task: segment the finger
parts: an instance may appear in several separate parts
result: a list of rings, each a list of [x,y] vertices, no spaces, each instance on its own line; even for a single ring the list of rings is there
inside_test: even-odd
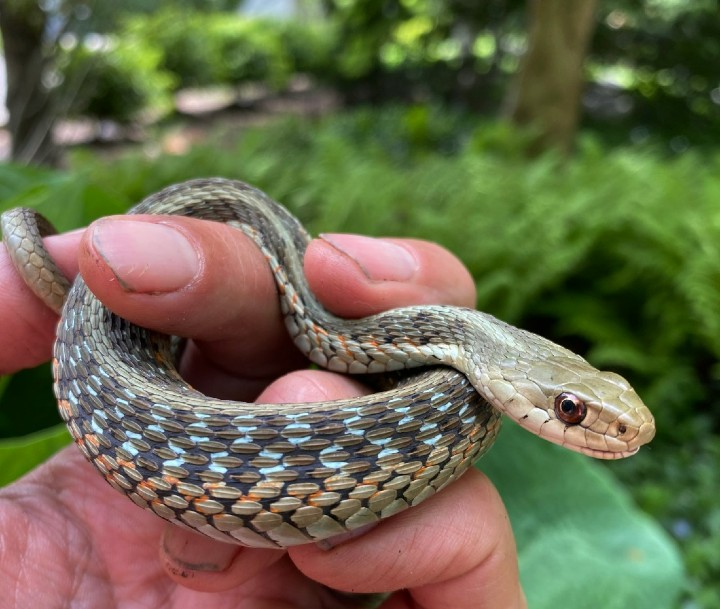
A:
[[[2,330],[0,334],[0,375],[35,366],[50,358],[58,316],[39,300],[25,284],[13,266],[4,247],[0,246],[0,315]],[[45,245],[65,275],[72,279],[77,273],[77,250],[82,234],[82,230],[45,238]]]
[[[472,277],[462,264],[452,253],[435,243],[410,239],[375,238],[348,234],[326,234],[311,243],[305,256],[305,271],[312,290],[328,309],[343,317],[361,317],[396,307],[425,304],[445,304],[473,307],[475,302],[475,287]]]
[[[250,581],[286,555],[282,550],[251,548],[221,542],[191,531],[169,524],[164,529],[160,550],[161,563],[167,574],[173,581],[187,588],[204,592],[218,592],[231,589],[246,581]]]
[[[285,551],[260,549],[229,545],[168,524],[165,531],[160,551],[162,562],[168,575],[179,584],[195,590],[213,592],[230,589],[250,580],[286,555]],[[268,403],[333,400],[365,394],[368,390],[352,379],[324,371],[304,370],[291,373],[277,380],[262,393],[259,399]]]
[[[268,380],[305,361],[293,346],[283,326],[275,286],[265,258],[254,243],[238,230],[223,224],[182,217],[150,216],[122,216],[101,219],[89,228],[80,250],[80,270],[89,287],[100,300],[113,311],[136,324],[165,333],[194,338],[186,349],[181,370],[188,381],[200,390],[217,397],[232,399],[253,399]]]
[[[81,245],[80,270],[89,287],[108,308],[134,323],[166,333],[193,338],[213,367],[231,375],[241,372],[242,380],[272,377],[300,361],[282,325],[276,290],[265,258],[252,241],[239,231],[224,224],[181,217],[149,216],[124,216],[104,218],[90,226]]]
[[[519,582],[516,551],[508,517],[501,500],[491,483],[477,470],[471,469],[458,481],[421,505],[382,522],[369,532],[326,551],[316,546],[300,546],[289,550],[290,557],[304,574],[328,586],[345,591],[364,592],[379,592],[409,589],[410,599],[397,596],[388,607],[421,606],[427,609],[445,607],[483,609],[507,609],[524,607],[524,602]]]

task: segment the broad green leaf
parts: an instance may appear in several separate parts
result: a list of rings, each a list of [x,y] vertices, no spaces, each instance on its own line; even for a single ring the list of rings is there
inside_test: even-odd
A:
[[[34,185],[43,184],[51,180],[57,173],[50,170],[29,166],[23,166],[10,163],[8,164],[0,164],[0,201],[4,201],[26,190]],[[5,208],[4,204],[0,204],[0,208]]]
[[[65,425],[59,425],[27,436],[0,441],[0,486],[8,484],[43,462],[70,442],[70,436]]]
[[[0,210],[9,209],[17,206],[30,207],[36,209],[49,218],[60,232],[82,226],[103,215],[122,213],[129,207],[126,199],[90,181],[81,174],[52,174],[35,182],[28,182],[27,187],[14,193],[0,204]]]
[[[534,609],[660,609],[673,607],[684,581],[682,566],[676,547],[662,529],[634,506],[626,491],[614,480],[608,469],[590,459],[546,442],[511,424],[506,424],[494,448],[478,465],[495,483],[508,508],[519,551],[521,576],[530,606]]]

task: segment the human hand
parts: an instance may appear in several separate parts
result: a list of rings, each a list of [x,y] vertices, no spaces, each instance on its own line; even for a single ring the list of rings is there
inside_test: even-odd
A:
[[[111,491],[75,447],[69,447],[19,481],[0,490],[0,580],[3,584],[0,607],[115,606],[189,607],[194,606],[268,608],[352,606],[353,600],[341,592],[395,592],[381,605],[388,609],[406,607],[513,608],[526,606],[518,580],[516,553],[507,514],[494,488],[482,474],[471,469],[461,479],[421,505],[386,520],[359,536],[330,540],[324,549],[311,543],[284,551],[247,548],[222,543],[168,524]],[[45,240],[66,275],[75,276],[79,266],[88,285],[107,306],[132,322],[167,333],[191,337],[182,362],[182,374],[197,388],[217,397],[271,402],[332,400],[368,392],[358,381],[324,371],[294,370],[307,365],[284,331],[273,281],[263,256],[248,238],[227,226],[188,218],[147,217],[102,219],[87,230]],[[452,255],[432,243],[407,240],[374,240],[331,234],[310,244],[304,264],[312,290],[326,306],[340,316],[358,317],[396,306],[436,303],[472,306],[475,297],[471,278]],[[31,295],[11,268],[6,253],[0,250],[0,327],[0,374],[39,364],[49,356],[57,318]]]

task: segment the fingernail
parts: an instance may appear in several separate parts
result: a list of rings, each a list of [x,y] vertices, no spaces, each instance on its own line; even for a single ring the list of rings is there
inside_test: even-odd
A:
[[[363,272],[369,279],[377,281],[407,281],[413,277],[419,266],[416,259],[410,250],[397,243],[386,239],[369,237],[351,234],[323,234],[319,237],[356,262]]]
[[[162,549],[165,556],[172,566],[184,571],[190,570],[208,572],[221,572],[227,569],[242,550],[242,547],[217,541],[196,533],[185,531],[174,525],[169,525],[164,532],[162,540]]]
[[[375,528],[380,523],[376,522],[372,522],[350,531],[343,533],[318,541],[315,545],[322,550],[329,550],[339,545],[364,534]]]
[[[190,284],[200,270],[200,260],[196,249],[182,233],[169,225],[129,220],[104,219],[92,225],[92,243],[97,252],[108,265],[122,287],[128,291],[142,293],[165,293],[178,290]]]

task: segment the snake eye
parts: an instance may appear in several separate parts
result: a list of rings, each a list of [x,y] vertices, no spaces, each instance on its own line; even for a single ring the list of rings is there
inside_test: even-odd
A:
[[[584,402],[572,393],[561,393],[555,398],[554,407],[556,415],[559,420],[569,425],[576,425],[583,421],[587,413],[587,409]]]

